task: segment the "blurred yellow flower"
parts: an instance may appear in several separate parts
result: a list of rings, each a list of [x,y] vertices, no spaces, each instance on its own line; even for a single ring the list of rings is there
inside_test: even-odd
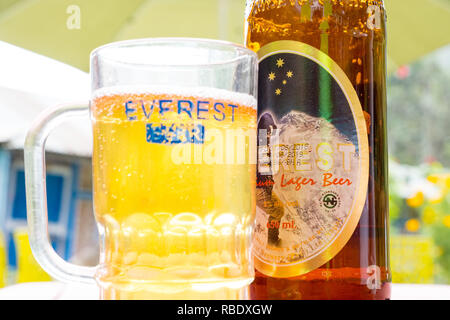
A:
[[[450,174],[448,173],[442,173],[440,174],[433,174],[428,176],[427,179],[430,182],[434,184],[438,185],[443,188],[448,190],[449,188],[450,190]]]
[[[436,219],[437,215],[437,214],[433,207],[429,206],[428,206],[424,209],[423,213],[423,217],[422,219],[425,224],[430,225],[434,223]]]
[[[418,219],[409,219],[405,224],[405,229],[410,232],[417,232],[420,228],[420,223]]]
[[[446,215],[448,216],[445,216],[443,220],[443,224],[448,228],[450,228],[450,215]]]
[[[6,284],[7,262],[6,257],[6,247],[3,234],[0,231],[0,288],[4,287]]]
[[[413,208],[416,208],[421,206],[424,202],[424,196],[423,192],[419,191],[414,196],[407,199],[406,201],[409,206]]]
[[[437,183],[439,179],[438,175],[434,174],[433,175],[429,175],[427,178],[428,181],[435,184]]]
[[[413,234],[415,235],[403,235],[397,236],[393,235],[390,242],[391,246],[391,259],[392,273],[395,283],[433,283],[434,269],[433,256],[434,258],[434,244],[432,238],[428,236]]]

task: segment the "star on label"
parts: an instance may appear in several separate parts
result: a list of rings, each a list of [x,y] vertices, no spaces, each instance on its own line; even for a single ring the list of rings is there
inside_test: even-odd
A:
[[[276,76],[274,72],[271,72],[268,77],[269,80],[272,81],[276,78]]]
[[[278,96],[281,95],[282,91],[282,90],[278,88],[278,89],[275,90],[275,94]]]
[[[293,72],[292,71],[288,71],[286,75],[288,78],[292,78],[293,76]]]
[[[283,67],[285,63],[284,60],[285,59],[281,59],[281,58],[277,60],[276,64],[279,68]]]

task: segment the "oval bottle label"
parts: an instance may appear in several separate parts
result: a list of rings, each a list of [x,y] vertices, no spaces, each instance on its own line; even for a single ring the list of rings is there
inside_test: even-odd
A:
[[[363,110],[354,88],[344,72],[329,56],[309,45],[294,41],[276,41],[259,49],[258,140],[257,210],[253,242],[256,270],[273,277],[293,277],[312,271],[330,260],[345,246],[358,224],[367,196],[369,169],[369,153],[367,128]]]

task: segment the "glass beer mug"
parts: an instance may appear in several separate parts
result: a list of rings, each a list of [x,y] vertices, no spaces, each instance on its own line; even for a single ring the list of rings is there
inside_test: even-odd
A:
[[[252,226],[255,210],[257,58],[253,52],[243,47],[225,42],[193,39],[147,39],[114,43],[96,49],[91,55],[92,95],[90,106],[80,105],[60,106],[49,110],[38,119],[30,130],[26,139],[25,156],[28,218],[31,246],[36,259],[49,274],[62,281],[92,283],[99,284],[101,299],[246,299],[246,288],[254,276],[250,248]],[[60,258],[50,244],[47,229],[47,220],[44,152],[46,139],[51,130],[61,121],[87,113],[91,115],[93,132],[93,187],[94,209],[100,236],[100,264],[96,267],[76,266]]]

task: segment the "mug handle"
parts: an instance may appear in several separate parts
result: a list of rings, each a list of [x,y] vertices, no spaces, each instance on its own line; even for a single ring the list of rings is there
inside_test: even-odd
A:
[[[48,232],[48,220],[47,205],[46,182],[45,146],[47,138],[51,131],[61,123],[71,118],[85,116],[89,113],[89,107],[84,103],[80,104],[61,105],[45,110],[33,123],[28,133],[25,141],[24,150],[26,189],[27,214],[29,238],[31,247],[33,254],[37,261],[46,272],[58,280],[65,282],[71,282],[91,284],[96,283],[94,278],[96,271],[96,267],[79,266],[66,261],[59,256],[51,245]]]

